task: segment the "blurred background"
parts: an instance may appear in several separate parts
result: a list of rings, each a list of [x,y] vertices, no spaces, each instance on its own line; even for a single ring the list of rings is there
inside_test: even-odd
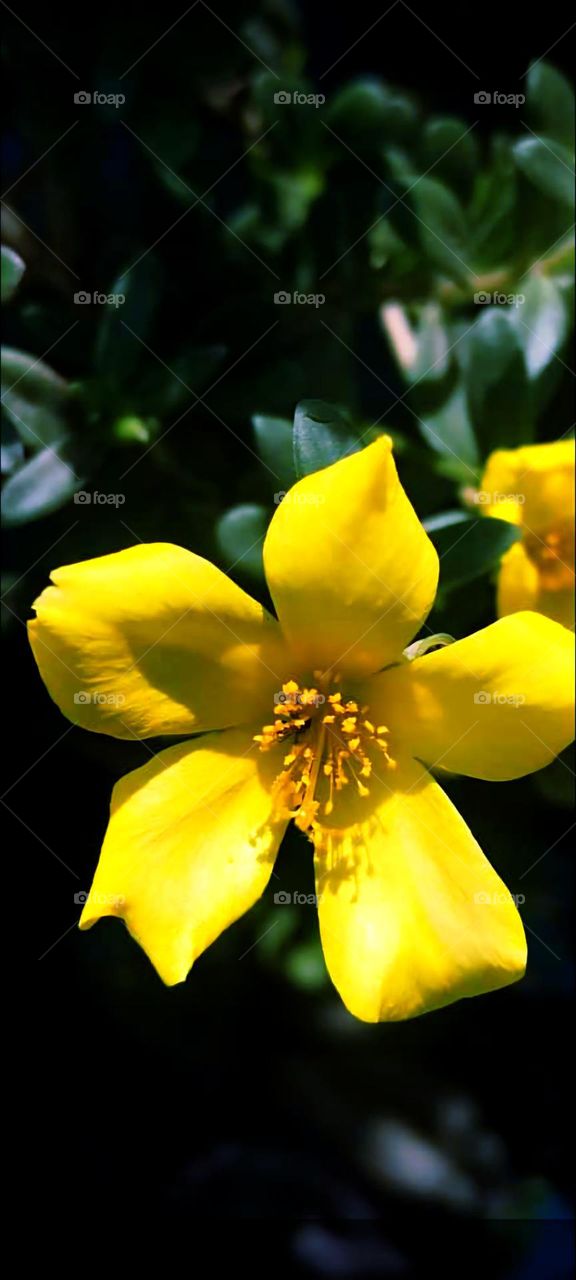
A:
[[[86,1228],[134,1213],[181,1224],[211,1216],[274,1223],[286,1269],[302,1275],[427,1275],[437,1247],[460,1241],[492,1276],[561,1278],[568,1274],[571,1146],[568,1142],[566,1025],[572,986],[568,841],[574,762],[569,753],[536,777],[501,786],[452,779],[446,788],[512,893],[521,894],[530,952],[528,975],[520,985],[402,1025],[367,1026],[348,1016],[325,974],[313,907],[273,904],[273,890],[199,960],[186,984],[167,991],[119,923],[107,920],[84,936],[75,927],[97,860],[114,781],[149,758],[147,748],[90,735],[68,725],[46,695],[28,649],[24,623],[52,568],[146,541],[172,541],[212,559],[267,605],[260,546],[278,494],[293,482],[292,417],[369,438],[391,432],[404,485],[442,554],[441,590],[430,626],[459,637],[495,619],[494,574],[511,532],[466,505],[492,448],[561,438],[573,425],[569,340],[572,320],[573,124],[567,16],[557,4],[506,29],[501,7],[347,6],[257,0],[179,7],[99,4],[89,10],[5,4],[4,200],[2,205],[4,562],[5,695],[10,699],[4,798],[24,950],[32,963],[19,1010],[31,1036],[30,1132],[23,1151],[38,1213]],[[313,893],[310,846],[291,831],[276,868],[287,892]],[[471,536],[458,547],[453,523]],[[265,1256],[265,1231],[252,1256]]]

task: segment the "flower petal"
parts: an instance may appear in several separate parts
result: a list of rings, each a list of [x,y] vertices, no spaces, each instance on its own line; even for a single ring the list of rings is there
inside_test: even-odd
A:
[[[535,563],[529,556],[523,543],[519,542],[513,545],[502,559],[498,576],[497,599],[498,616],[502,617],[520,610],[535,610],[571,629],[574,629],[575,599],[573,587],[568,586],[553,590],[547,589]]]
[[[407,1019],[457,1000],[505,986],[524,975],[526,947],[522,923],[512,899],[448,797],[419,764],[405,762],[394,775],[394,791],[377,780],[368,799],[346,795],[348,829],[325,832],[327,847],[316,854],[316,871],[322,944],[330,975],[349,1011],[367,1022]]]
[[[497,450],[489,457],[480,487],[486,499],[483,509],[485,513],[523,525],[534,531],[552,530],[559,521],[574,520],[574,482],[575,446],[573,438],[550,443],[528,446],[513,450]]]
[[[167,544],[141,545],[54,571],[53,582],[35,602],[37,618],[29,623],[30,641],[44,682],[54,700],[70,720],[86,728],[124,738],[162,734],[182,734],[256,720],[270,705],[274,691],[281,686],[280,629],[272,617],[211,563],[181,548]]]
[[[574,636],[564,627],[538,613],[520,612],[503,618],[473,635],[383,673],[362,687],[361,696],[371,703],[371,715],[386,721],[391,728],[391,750],[394,755],[394,738],[426,765],[493,781],[516,778],[547,765],[572,739],[574,731]]]
[[[434,600],[438,576],[438,558],[399,481],[388,438],[383,437],[369,447],[299,481],[281,502],[270,524],[264,547],[265,572],[279,618],[299,665],[310,670],[336,667],[343,672],[370,674],[396,658],[419,629]]]
[[[81,928],[88,928],[103,916],[120,916],[148,955],[164,982],[170,985],[184,980],[195,959],[233,922],[252,906],[265,889],[286,823],[272,823],[270,791],[275,769],[274,761],[259,754],[247,730],[230,730],[166,749],[141,768],[122,779],[114,788],[110,821],[92,888],[81,917]]]

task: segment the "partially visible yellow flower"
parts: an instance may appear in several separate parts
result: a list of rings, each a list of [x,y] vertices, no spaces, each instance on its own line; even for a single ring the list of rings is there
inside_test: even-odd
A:
[[[449,646],[408,658],[403,651],[423,624],[437,591],[438,557],[398,480],[388,438],[299,481],[279,505],[268,530],[263,557],[278,622],[209,562],[174,545],[143,545],[58,570],[37,602],[29,637],[43,678],[54,700],[74,723],[122,738],[201,734],[161,752],[115,786],[110,824],[80,927],[88,928],[102,915],[121,916],[168,985],[182,981],[201,952],[260,897],[270,877],[276,853],[290,818],[314,843],[321,938],[328,969],[349,1011],[367,1021],[403,1019],[515,981],[525,971],[526,941],[515,903],[430,771],[434,767],[490,780],[513,779],[547,764],[571,739],[573,638],[566,629],[536,613],[519,613]]]
[[[489,457],[481,485],[484,513],[519,525],[523,537],[511,547],[502,559],[498,581],[498,615],[504,616],[519,610],[536,610],[570,628],[574,628],[574,577],[575,499],[574,492],[575,444],[573,438],[552,443],[496,451]]]

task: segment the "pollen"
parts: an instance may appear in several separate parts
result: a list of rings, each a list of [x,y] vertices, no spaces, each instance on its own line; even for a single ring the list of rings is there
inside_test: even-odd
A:
[[[525,535],[525,545],[528,556],[538,570],[543,588],[552,592],[574,588],[574,543],[573,526],[560,523],[557,529],[539,535],[531,532]]]
[[[375,726],[367,716],[369,708],[358,704],[354,699],[346,699],[340,689],[324,691],[321,673],[314,672],[320,686],[302,687],[293,679],[285,682],[280,693],[275,696],[274,723],[265,725],[253,738],[262,752],[270,751],[282,744],[290,745],[273,786],[276,814],[282,818],[293,818],[299,828],[322,846],[322,819],[330,816],[337,806],[339,793],[352,786],[361,798],[369,797],[370,790],[366,780],[378,774],[378,769],[395,769],[396,763],[390,754],[388,745],[389,729],[384,725]],[[339,683],[339,677],[334,676],[331,683]]]

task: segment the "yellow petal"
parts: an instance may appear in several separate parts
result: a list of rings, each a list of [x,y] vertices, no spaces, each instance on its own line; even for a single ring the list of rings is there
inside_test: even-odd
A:
[[[399,482],[389,440],[384,436],[369,447],[299,481],[281,502],[269,527],[264,548],[265,571],[280,622],[300,666],[313,670],[335,667],[346,673],[371,673],[397,657],[422,624],[434,600],[438,576],[438,557]]]
[[[493,781],[516,778],[547,765],[572,739],[574,732],[574,637],[566,628],[537,613],[515,613],[462,640],[385,672],[364,685],[361,693],[371,705],[372,712],[385,718],[390,725],[392,754],[396,740],[426,765]]]
[[[147,954],[163,980],[170,985],[184,980],[194,961],[219,934],[253,905],[267,885],[286,823],[271,823],[270,788],[278,762],[259,754],[247,730],[230,730],[169,748],[118,783],[113,794],[110,821],[90,895],[82,912],[81,927],[86,929],[102,916],[120,916]]]
[[[346,795],[348,829],[330,831],[326,847],[315,855],[322,945],[330,975],[349,1011],[367,1022],[407,1019],[457,1000],[506,986],[524,975],[526,947],[522,924],[511,896],[482,853],[467,826],[445,794],[420,765],[404,763],[394,776],[394,789],[373,780],[369,799]]]
[[[30,641],[43,679],[54,701],[69,719],[86,728],[122,738],[184,733],[227,726],[259,718],[281,684],[280,631],[274,619],[211,563],[181,548],[167,544],[141,545],[54,571],[53,582],[35,602],[37,618],[29,623]]]
[[[550,443],[523,447],[515,450],[498,450],[489,457],[481,484],[485,512],[538,532],[554,528],[560,520],[574,522],[574,482],[575,444],[573,438]]]
[[[511,547],[502,560],[498,576],[497,593],[498,616],[502,617],[520,610],[535,610],[571,629],[574,629],[575,596],[574,588],[569,586],[554,590],[547,589],[536,564],[530,557],[523,542],[518,542]]]

